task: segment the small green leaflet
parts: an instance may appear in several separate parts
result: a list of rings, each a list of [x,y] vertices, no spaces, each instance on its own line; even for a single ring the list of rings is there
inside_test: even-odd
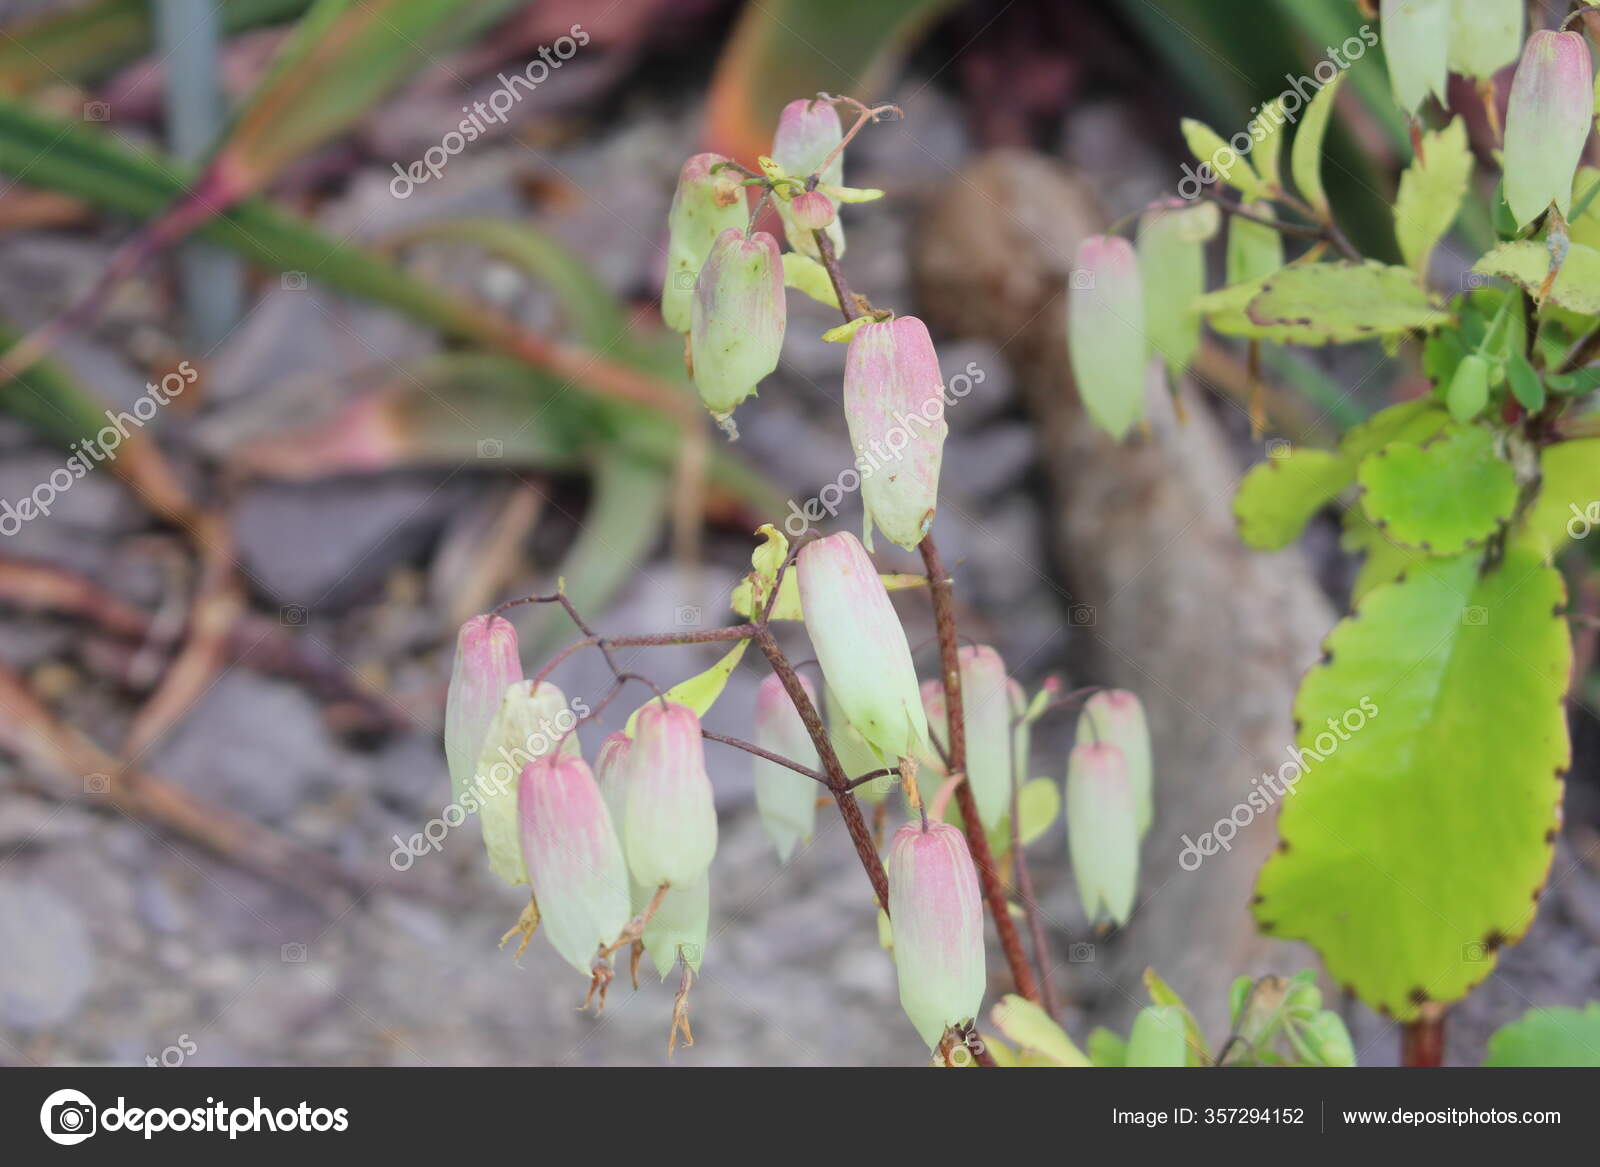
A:
[[[1600,528],[1600,439],[1586,439],[1561,443],[1545,448],[1541,457],[1541,483],[1538,495],[1516,532],[1516,540],[1548,558],[1560,550],[1571,540],[1585,538]]]
[[[1433,250],[1455,221],[1467,191],[1473,160],[1463,119],[1457,117],[1443,129],[1423,135],[1424,151],[1401,176],[1394,212],[1396,235],[1405,263],[1425,279]]]
[[[1584,1010],[1562,1007],[1532,1009],[1520,1019],[1501,1028],[1489,1039],[1484,1065],[1491,1067],[1600,1067],[1600,1002],[1591,1002]]]
[[[1335,99],[1346,74],[1340,73],[1313,97],[1299,126],[1291,150],[1291,172],[1301,197],[1325,216],[1329,214],[1329,205],[1321,177],[1321,165],[1324,142]]]
[[[1336,453],[1317,449],[1295,449],[1282,456],[1270,457],[1247,473],[1235,498],[1234,511],[1244,543],[1261,550],[1277,550],[1292,544],[1316,512],[1337,498],[1352,481],[1353,468],[1348,459]]]
[[[798,252],[785,252],[782,257],[784,286],[800,291],[811,298],[835,309],[840,308],[836,294],[826,270],[820,262]]]
[[[1008,994],[991,1009],[991,1021],[1007,1039],[1016,1044],[1021,1052],[1034,1055],[1051,1065],[1073,1067],[1089,1067],[1091,1063],[1066,1032],[1039,1006],[1016,994]]]
[[[1518,492],[1514,471],[1496,452],[1494,432],[1479,426],[1459,427],[1424,445],[1407,442],[1393,442],[1362,462],[1357,478],[1363,491],[1361,502],[1364,513],[1391,541],[1438,555],[1451,555],[1485,542],[1514,513]]]
[[[1569,748],[1563,703],[1572,649],[1560,615],[1566,600],[1562,577],[1533,552],[1512,546],[1498,564],[1481,575],[1479,555],[1429,559],[1397,581],[1374,588],[1326,640],[1327,657],[1306,676],[1294,705],[1304,766],[1292,793],[1281,800],[1280,846],[1259,877],[1254,912],[1263,931],[1317,946],[1334,981],[1350,987],[1369,1006],[1409,1022],[1430,1002],[1452,1002],[1492,972],[1498,948],[1519,938],[1531,922],[1551,860]]]
[[[1270,225],[1243,215],[1234,215],[1229,219],[1225,267],[1226,285],[1234,285],[1258,282],[1284,266],[1284,250],[1282,235]],[[1268,220],[1276,217],[1270,204],[1259,202],[1250,205],[1252,213]]]
[[[1271,193],[1248,159],[1240,156],[1210,127],[1194,119],[1182,119],[1181,130],[1189,148],[1203,168],[1208,167],[1224,182],[1236,188],[1248,198],[1265,198]],[[1218,162],[1224,157],[1234,159],[1225,169]]]
[[[1573,241],[1545,301],[1587,316],[1600,315],[1600,250]],[[1549,273],[1549,254],[1543,242],[1527,240],[1501,243],[1473,265],[1475,272],[1509,279],[1537,298]]]
[[[1520,351],[1508,356],[1505,367],[1508,381],[1515,399],[1526,409],[1531,412],[1543,407],[1546,397],[1543,381]]]
[[[712,667],[669,688],[664,695],[668,701],[688,706],[699,716],[704,716],[721,695],[732,672],[744,654],[750,642],[741,639]],[[640,710],[636,710],[628,717],[624,732],[632,737]]]

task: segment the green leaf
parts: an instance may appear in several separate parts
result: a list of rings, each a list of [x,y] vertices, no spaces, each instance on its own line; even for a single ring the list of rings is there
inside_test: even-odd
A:
[[[824,266],[818,261],[800,253],[791,251],[782,255],[783,275],[785,286],[792,288],[836,310],[840,308],[835,290]]]
[[[1229,219],[1225,267],[1226,285],[1257,283],[1284,266],[1283,236],[1271,226],[1242,215],[1234,215]],[[1263,201],[1251,205],[1252,213],[1269,218],[1276,217],[1271,205]]]
[[[1356,604],[1375,587],[1395,580],[1417,565],[1430,559],[1428,552],[1390,542],[1367,517],[1359,506],[1351,506],[1344,513],[1341,546],[1345,551],[1365,556],[1351,587],[1351,603]]]
[[[1068,1067],[1090,1067],[1091,1062],[1066,1033],[1040,1006],[1016,994],[1008,994],[991,1009],[991,1020],[1003,1035],[1023,1050],[1036,1054],[1054,1065]]]
[[[1187,1049],[1187,1064],[1193,1066],[1208,1066],[1212,1060],[1207,1044],[1195,1018],[1181,997],[1151,967],[1147,967],[1142,979],[1155,1007],[1176,1009],[1181,1016]],[[1130,1060],[1129,1065],[1141,1064]]]
[[[666,700],[687,706],[702,718],[713,706],[724,690],[728,680],[750,644],[748,638],[736,642],[732,648],[710,668],[669,688],[664,695]],[[630,736],[634,734],[638,716],[644,705],[630,713],[623,731]]]
[[[1291,171],[1301,198],[1325,216],[1330,213],[1321,173],[1323,147],[1336,96],[1346,74],[1340,73],[1313,96],[1297,130],[1291,150]]]
[[[1516,541],[1528,546],[1545,558],[1552,556],[1574,539],[1587,538],[1600,523],[1600,438],[1559,443],[1545,448],[1541,456],[1541,482],[1538,494],[1516,531]]]
[[[861,315],[853,318],[847,322],[829,329],[822,334],[822,339],[832,343],[849,343],[859,329],[867,324],[874,322],[874,317],[870,315]]]
[[[1432,560],[1417,566],[1403,580],[1374,588],[1329,637],[1326,660],[1308,673],[1296,700],[1300,776],[1286,780],[1278,828],[1282,842],[1260,874],[1254,911],[1261,928],[1277,937],[1304,940],[1318,948],[1333,979],[1402,1022],[1413,1020],[1426,1002],[1452,1002],[1492,971],[1498,948],[1519,938],[1533,919],[1536,897],[1548,872],[1570,750],[1562,701],[1572,656],[1560,611],[1566,600],[1561,576],[1525,549],[1510,549],[1498,564],[1480,576],[1478,555]]]
[[[1124,1068],[1127,1064],[1127,1041],[1116,1033],[1104,1027],[1097,1027],[1090,1032],[1086,1043],[1092,1064],[1099,1068]]]
[[[1252,121],[1252,137],[1259,131],[1261,135],[1252,152],[1252,159],[1263,181],[1271,188],[1277,190],[1282,188],[1280,158],[1283,144],[1290,121],[1282,112],[1280,101],[1275,98],[1263,104],[1259,112]]]
[[[1245,477],[1233,502],[1242,541],[1260,550],[1278,550],[1293,542],[1316,513],[1336,498],[1353,480],[1354,466],[1349,459],[1329,451],[1314,449],[1295,449],[1283,456],[1274,456],[1252,468]]]
[[[1600,315],[1600,250],[1573,241],[1544,303],[1562,307],[1586,316]],[[1537,298],[1548,275],[1550,257],[1544,242],[1525,240],[1502,243],[1480,259],[1474,266],[1473,271],[1510,280]]]
[[[1442,129],[1425,134],[1423,138],[1424,149],[1402,175],[1394,210],[1396,236],[1405,262],[1423,278],[1427,276],[1431,253],[1456,219],[1467,191],[1473,160],[1464,122],[1459,116]]]
[[[1505,369],[1512,392],[1516,399],[1523,407],[1531,412],[1543,407],[1546,397],[1544,384],[1521,351],[1510,355],[1506,362]]]
[[[1410,270],[1367,262],[1292,265],[1267,278],[1244,310],[1251,323],[1264,330],[1263,338],[1312,345],[1357,341],[1434,328],[1451,322],[1449,314],[1434,307]]]
[[[1126,1048],[1126,1066],[1131,1067],[1184,1067],[1187,1063],[1185,1033],[1187,1011],[1178,1007],[1155,1005],[1142,1009],[1136,1017]]]
[[[1501,1028],[1489,1039],[1484,1064],[1488,1067],[1600,1067],[1600,1002],[1592,1002],[1583,1009],[1559,1007],[1532,1009],[1520,1019]]]
[[[1363,461],[1356,476],[1363,490],[1361,502],[1365,514],[1391,541],[1439,555],[1452,555],[1485,542],[1514,513],[1518,492],[1514,470],[1497,452],[1494,432],[1479,426],[1459,427],[1424,445],[1394,441]]]
[[[1180,124],[1181,131],[1190,150],[1203,167],[1210,167],[1220,180],[1237,189],[1248,198],[1267,198],[1271,193],[1248,159],[1239,155],[1210,127],[1194,119],[1183,119]],[[1218,162],[1225,157],[1232,159],[1225,167]]]
[[[1019,835],[1024,848],[1044,835],[1060,816],[1062,801],[1060,787],[1053,779],[1041,777],[1024,782],[1017,792],[1019,819]]]

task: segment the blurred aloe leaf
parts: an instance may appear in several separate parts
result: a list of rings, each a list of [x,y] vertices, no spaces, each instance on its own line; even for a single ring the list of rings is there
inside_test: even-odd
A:
[[[151,0],[98,0],[63,12],[46,14],[14,25],[0,39],[0,93],[22,94],[43,86],[64,81],[91,83],[151,51],[155,43]],[[312,0],[218,0],[223,31],[229,35],[295,18],[304,12]]]
[[[785,103],[821,91],[868,99],[888,60],[902,49],[940,13],[951,6],[953,0],[878,0],[872,4],[853,0],[766,0],[744,6],[713,79],[708,116],[711,140],[729,156],[751,160],[770,149],[772,130]]]
[[[237,196],[257,191],[283,168],[349,128],[383,98],[440,54],[480,33],[514,6],[517,0],[316,0],[238,115],[211,162],[209,174],[224,176],[221,187]]]

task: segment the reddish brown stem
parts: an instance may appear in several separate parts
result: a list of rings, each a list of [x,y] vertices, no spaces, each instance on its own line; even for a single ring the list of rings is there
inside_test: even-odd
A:
[[[1014,920],[1010,916],[1006,896],[977,809],[970,783],[963,779],[955,789],[969,847],[996,930],[1018,993],[1034,1003],[1041,1004],[1040,992]],[[919,545],[929,580],[940,650],[948,723],[948,754],[950,775],[965,774],[965,733],[958,651],[958,637],[951,585],[931,533]]]
[[[1401,1062],[1404,1067],[1440,1067],[1444,1062],[1444,1020],[1442,1016],[1421,1019],[1405,1025],[1402,1030],[1401,1053]]]

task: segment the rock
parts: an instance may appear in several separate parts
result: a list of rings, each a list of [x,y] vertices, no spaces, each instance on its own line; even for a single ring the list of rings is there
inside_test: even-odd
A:
[[[96,964],[94,946],[84,920],[73,903],[42,882],[0,876],[0,951],[6,955],[0,962],[0,1023],[24,1032],[37,1032],[63,1024],[77,1012],[94,980]]]

